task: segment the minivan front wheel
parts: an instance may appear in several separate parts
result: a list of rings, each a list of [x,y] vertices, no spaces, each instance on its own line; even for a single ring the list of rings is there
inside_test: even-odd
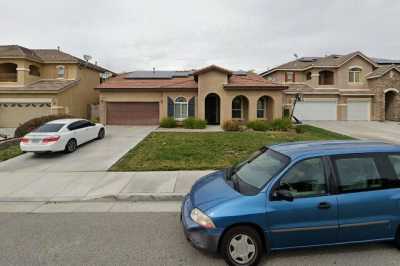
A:
[[[258,264],[263,254],[263,250],[262,243],[261,239],[256,230],[250,227],[246,226],[239,226],[231,229],[224,235],[221,244],[221,253],[225,260],[229,265],[236,266],[252,266]]]

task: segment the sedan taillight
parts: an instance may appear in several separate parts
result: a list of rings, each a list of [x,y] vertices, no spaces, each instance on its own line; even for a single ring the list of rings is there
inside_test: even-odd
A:
[[[29,139],[25,137],[22,137],[20,140],[21,143],[25,144],[29,143]]]
[[[57,142],[60,138],[60,136],[52,136],[48,137],[43,138],[43,141],[42,139],[43,144],[48,144]]]

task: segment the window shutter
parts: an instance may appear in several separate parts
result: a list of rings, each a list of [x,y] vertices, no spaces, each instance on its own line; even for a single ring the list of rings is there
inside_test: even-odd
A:
[[[195,115],[195,97],[193,97],[189,100],[188,105],[188,116],[190,117],[194,117]]]
[[[168,97],[168,104],[167,113],[168,117],[174,117],[174,102],[172,98],[170,97]]]

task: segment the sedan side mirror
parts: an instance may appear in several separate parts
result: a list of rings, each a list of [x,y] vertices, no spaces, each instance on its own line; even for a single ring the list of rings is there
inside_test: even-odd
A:
[[[276,190],[274,194],[274,198],[277,200],[283,200],[291,202],[295,199],[294,198],[291,192],[288,190],[280,189],[282,190]]]

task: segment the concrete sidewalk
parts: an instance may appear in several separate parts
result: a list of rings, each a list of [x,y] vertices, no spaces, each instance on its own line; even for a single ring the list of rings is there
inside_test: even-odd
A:
[[[164,201],[181,200],[185,194],[189,192],[192,185],[198,178],[213,171],[169,171],[167,172],[54,172],[50,173],[28,172],[0,172],[0,202],[69,202],[92,201]]]

